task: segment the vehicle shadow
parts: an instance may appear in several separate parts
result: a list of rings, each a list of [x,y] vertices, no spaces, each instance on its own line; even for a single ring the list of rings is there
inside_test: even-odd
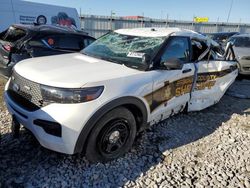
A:
[[[247,79],[245,80],[250,80],[250,75],[238,75],[237,80],[241,81],[242,80]]]
[[[82,187],[120,187],[134,181],[147,173],[151,169],[160,163],[164,163],[166,166],[171,165],[171,153],[178,148],[190,144],[211,134],[217,129],[230,119],[233,114],[250,114],[250,100],[233,98],[225,95],[219,103],[211,107],[200,112],[194,112],[186,114],[180,114],[170,118],[153,126],[139,135],[131,151],[123,157],[111,162],[104,164],[91,164],[81,155],[75,155],[71,156],[57,153],[46,149],[41,146],[28,131],[22,129],[19,139],[12,139],[9,131],[1,135],[0,154],[0,187],[26,187],[30,186],[39,187],[53,187],[57,186]],[[3,127],[8,127],[11,123],[7,121]],[[147,186],[146,184],[140,186]]]

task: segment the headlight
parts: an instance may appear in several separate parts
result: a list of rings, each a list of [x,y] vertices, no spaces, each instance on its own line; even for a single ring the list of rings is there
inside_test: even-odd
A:
[[[41,93],[43,98],[43,102],[46,103],[81,103],[94,100],[95,99],[99,97],[102,93],[104,89],[104,86],[93,87],[76,89],[57,88],[53,87],[45,86],[41,86]]]

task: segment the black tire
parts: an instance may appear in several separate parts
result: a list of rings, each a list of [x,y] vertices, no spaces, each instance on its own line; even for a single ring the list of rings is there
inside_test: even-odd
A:
[[[120,107],[112,110],[102,117],[94,127],[89,136],[87,143],[86,153],[86,157],[89,161],[94,163],[99,162],[105,163],[105,162],[113,160],[125,154],[131,148],[135,138],[136,134],[136,122],[134,117],[132,113],[128,109],[123,107]]]

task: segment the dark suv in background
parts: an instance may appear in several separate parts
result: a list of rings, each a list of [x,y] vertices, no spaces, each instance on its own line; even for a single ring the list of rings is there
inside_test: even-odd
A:
[[[206,35],[212,39],[213,40],[220,44],[222,47],[226,47],[227,41],[228,43],[229,38],[235,35],[237,35],[240,33],[238,32],[219,32],[217,33],[207,33]]]
[[[39,26],[16,25],[12,25],[6,30],[0,34],[0,74],[8,78],[11,74],[13,66],[20,61],[28,58],[45,56],[61,54],[69,53],[78,52],[93,42],[95,39],[84,32],[65,27],[45,25]]]

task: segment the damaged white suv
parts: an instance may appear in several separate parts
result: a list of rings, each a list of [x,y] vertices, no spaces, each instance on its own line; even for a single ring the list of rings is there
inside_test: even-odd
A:
[[[139,29],[122,29],[111,32],[100,38],[85,49],[80,53],[37,58],[26,60],[16,65],[12,75],[6,86],[4,95],[7,107],[13,118],[13,131],[17,133],[21,124],[33,133],[43,147],[60,152],[70,154],[84,152],[89,160],[95,162],[103,162],[114,159],[122,155],[130,149],[137,133],[147,127],[184,110],[189,111],[201,110],[218,102],[228,88],[234,81],[238,73],[237,65],[228,47],[225,56],[221,56],[216,45],[204,36],[192,31],[175,28],[141,28]]]

